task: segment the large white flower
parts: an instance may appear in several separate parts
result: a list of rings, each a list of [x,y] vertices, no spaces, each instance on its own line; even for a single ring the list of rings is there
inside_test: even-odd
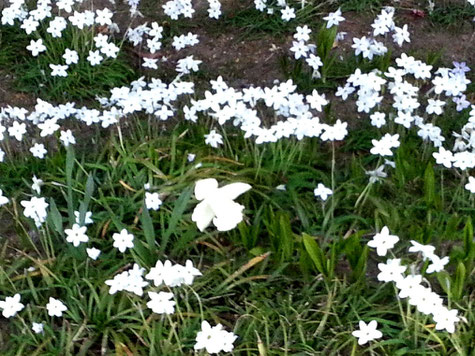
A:
[[[197,181],[195,187],[195,195],[196,199],[201,201],[195,208],[192,217],[192,221],[196,222],[199,230],[202,231],[212,222],[219,231],[227,231],[233,229],[243,218],[242,212],[245,207],[233,201],[239,196],[252,188],[249,184],[237,182],[218,188],[218,182],[212,178]]]

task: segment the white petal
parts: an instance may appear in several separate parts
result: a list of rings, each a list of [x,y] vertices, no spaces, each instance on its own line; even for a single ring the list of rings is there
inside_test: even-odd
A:
[[[209,205],[206,201],[203,201],[198,204],[195,208],[192,215],[192,221],[196,222],[197,226],[200,231],[202,231],[210,224],[212,220],[215,215],[213,211]]]
[[[200,180],[195,183],[195,196],[197,200],[202,200],[206,197],[210,195],[210,193],[215,192],[218,188],[218,183],[216,179],[212,178],[207,178],[209,179],[204,179]]]
[[[234,228],[242,221],[243,217],[242,211],[245,207],[241,205],[230,200],[225,200],[213,205],[213,209],[216,213],[216,217],[212,220],[218,231],[228,231]],[[218,207],[214,205],[220,205]]]
[[[248,184],[239,182],[235,183],[232,183],[220,188],[219,189],[219,196],[227,199],[234,200],[240,195],[246,192],[252,188],[252,186]]]

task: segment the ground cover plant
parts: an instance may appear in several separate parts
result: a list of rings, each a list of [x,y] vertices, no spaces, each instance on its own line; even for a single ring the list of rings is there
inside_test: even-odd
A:
[[[439,4],[431,2],[342,1],[336,2],[265,0],[241,2],[174,0],[159,2],[130,0],[126,2],[59,0],[1,2],[0,72],[7,74],[0,104],[0,349],[1,355],[195,355],[218,354],[249,355],[472,355],[475,351],[474,323],[475,113],[473,82],[473,30],[473,1]],[[421,54],[413,45],[418,35],[410,18],[468,39],[456,53],[444,53],[437,47]],[[357,25],[356,13],[367,12],[362,33],[344,24]]]

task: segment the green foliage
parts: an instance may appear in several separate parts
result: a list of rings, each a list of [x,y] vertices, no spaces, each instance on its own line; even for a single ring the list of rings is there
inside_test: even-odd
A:
[[[359,11],[357,12],[370,11],[377,12],[381,8],[383,4],[383,0],[340,0],[341,7],[342,11]]]
[[[53,38],[43,27],[39,31],[39,35],[44,41],[47,51],[34,58],[26,48],[31,38],[20,32],[16,28],[1,26],[0,49],[0,68],[8,68],[12,70],[15,78],[14,85],[16,90],[33,94],[46,100],[53,100],[57,102],[76,101],[83,102],[108,93],[111,88],[126,84],[136,77],[135,71],[131,65],[124,51],[120,51],[118,57],[114,59],[106,58],[100,65],[92,66],[86,59],[92,49],[94,30],[83,30],[73,29],[69,27],[63,31],[62,38]],[[79,63],[70,65],[67,71],[68,77],[54,77],[50,75],[51,71],[50,64],[64,64],[63,54],[66,48],[77,51],[79,56]]]
[[[451,2],[449,3],[445,2],[441,3],[435,2],[435,8],[429,12],[429,17],[434,25],[454,26],[461,27],[466,21],[470,23],[475,15],[475,7],[472,6],[466,1],[463,2]]]

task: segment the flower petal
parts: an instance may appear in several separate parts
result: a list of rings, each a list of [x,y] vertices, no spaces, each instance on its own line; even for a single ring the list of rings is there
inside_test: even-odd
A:
[[[218,183],[216,179],[212,178],[207,178],[209,179],[203,179],[196,182],[195,187],[195,196],[197,200],[202,200],[218,189]]]
[[[213,211],[209,205],[206,201],[203,201],[198,204],[195,208],[192,215],[192,221],[196,222],[197,226],[200,231],[202,231],[210,224],[212,220],[215,215]]]
[[[235,182],[237,183],[232,183],[220,188],[219,189],[219,196],[227,199],[234,200],[240,195],[246,192],[252,188],[252,186],[248,184],[239,182]]]

